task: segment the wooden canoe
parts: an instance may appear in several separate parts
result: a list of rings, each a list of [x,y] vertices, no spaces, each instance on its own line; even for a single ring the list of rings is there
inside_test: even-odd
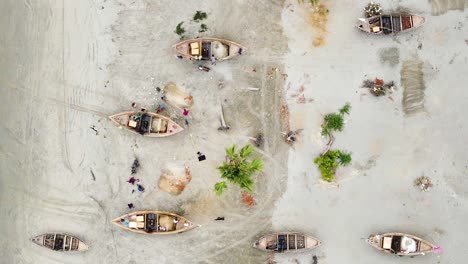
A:
[[[149,210],[147,211],[138,211],[123,215],[112,220],[112,223],[126,230],[142,234],[163,235],[175,234],[184,232],[194,228],[199,227],[183,217],[172,213],[161,211]]]
[[[31,239],[35,244],[51,249],[51,250],[67,252],[72,251],[86,251],[89,247],[83,241],[76,237],[71,235],[60,233],[51,233],[49,234],[45,234],[37,236]]]
[[[254,247],[260,250],[277,253],[290,252],[299,252],[307,250],[313,249],[321,245],[321,242],[315,238],[302,233],[292,232],[282,232],[280,233],[274,233],[268,234],[263,236],[254,243]]]
[[[217,61],[222,61],[230,59],[236,56],[241,55],[245,48],[241,45],[232,41],[216,38],[196,38],[182,41],[174,45],[173,47],[179,55],[186,59],[195,60],[210,60],[213,55]]]
[[[372,246],[377,249],[384,252],[401,256],[409,256],[424,255],[432,252],[439,247],[437,247],[431,243],[423,239],[410,234],[402,233],[384,233],[386,234],[374,235],[370,235],[366,241]]]
[[[181,126],[176,123],[169,118],[159,114],[151,112],[143,112],[128,111],[116,114],[109,117],[113,122],[126,129],[132,132],[148,137],[153,137],[157,138],[170,136],[178,133],[184,130]]]
[[[384,34],[385,35],[392,34],[396,34],[402,32],[406,32],[419,27],[425,23],[425,18],[421,16],[408,14],[389,14],[387,15],[379,15],[368,18],[360,18],[357,24],[357,28],[365,32],[378,35]]]

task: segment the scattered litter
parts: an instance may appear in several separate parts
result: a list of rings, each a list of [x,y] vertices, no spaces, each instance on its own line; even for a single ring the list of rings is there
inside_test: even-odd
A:
[[[373,2],[370,2],[364,9],[365,13],[367,17],[370,17],[383,14],[383,10],[380,5]]]
[[[199,162],[206,160],[206,156],[200,152],[197,152],[197,154]]]
[[[243,204],[249,207],[252,207],[256,205],[255,199],[254,199],[253,195],[250,194],[246,192],[242,192],[242,200]]]
[[[291,144],[295,142],[297,139],[297,137],[299,134],[303,129],[298,129],[298,130],[286,132],[282,132],[283,137],[287,143]]]
[[[93,124],[90,128],[97,134],[94,135],[98,135],[98,131]]]
[[[433,185],[431,181],[428,177],[424,176],[420,176],[422,177],[417,178],[414,183],[416,187],[417,187],[422,191],[428,191]]]
[[[139,182],[139,179],[137,179],[132,176],[132,177],[129,178],[129,180],[127,180],[127,182],[133,185],[136,183],[134,182]]]
[[[210,68],[206,66],[200,65],[198,65],[198,69],[202,71],[209,72],[210,70]]]
[[[240,88],[243,90],[255,91],[259,91],[261,89],[254,87],[246,87],[244,88]]]
[[[255,137],[249,137],[249,139],[253,141],[256,147],[260,147],[263,146],[264,140],[263,135],[264,134],[260,133]]]
[[[318,264],[318,259],[316,255],[315,254],[312,258],[313,262],[313,264]]]
[[[92,175],[92,180],[95,181],[96,179],[95,175],[92,169],[90,169],[91,177]]]
[[[286,130],[289,130],[289,109],[287,105],[285,104],[281,104],[279,112],[281,121]]]
[[[127,203],[128,208],[130,209],[134,208],[134,207],[133,203],[129,203],[128,205]]]
[[[140,166],[139,161],[136,157],[132,165],[131,170],[131,174],[135,174],[137,172],[137,168],[141,167]]]
[[[137,187],[138,191],[143,192],[144,192],[145,189],[142,185],[138,184],[137,183]]]
[[[381,79],[375,78],[374,80],[368,79],[363,81],[362,88],[368,88],[371,94],[378,97],[378,96],[382,96],[387,94],[388,93],[392,93],[394,90],[394,86],[395,86],[393,81],[386,83]]]

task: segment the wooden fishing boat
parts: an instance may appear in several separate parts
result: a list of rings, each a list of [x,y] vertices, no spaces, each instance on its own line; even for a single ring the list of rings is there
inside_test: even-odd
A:
[[[187,231],[194,228],[199,227],[183,217],[173,213],[151,210],[153,211],[138,211],[123,215],[112,220],[113,223],[122,228],[130,231],[143,234],[166,235],[180,233]]]
[[[357,28],[365,32],[373,34],[386,34],[384,35],[392,34],[396,34],[400,32],[405,32],[417,28],[421,26],[425,23],[425,18],[421,16],[408,14],[389,14],[387,15],[381,15],[373,16],[369,18],[360,18],[357,24]]]
[[[51,234],[45,234],[34,237],[32,240],[35,244],[51,249],[51,250],[67,252],[72,251],[86,251],[89,247],[83,241],[76,237],[71,235],[60,233],[53,233]]]
[[[128,111],[116,114],[109,117],[112,121],[121,126],[132,132],[148,137],[157,137],[155,138],[171,136],[184,130],[181,126],[176,123],[169,118],[159,114],[150,112],[141,112]]]
[[[245,47],[235,42],[223,39],[213,38],[196,38],[182,41],[178,43],[173,46],[178,54],[184,58],[188,59],[199,60],[210,60],[213,55],[217,61],[222,61],[230,59],[236,56],[241,55],[244,50],[245,52]]]
[[[366,241],[372,246],[377,249],[391,254],[395,254],[401,256],[407,256],[424,255],[440,249],[431,243],[423,239],[409,234],[401,233],[384,233],[386,234],[374,235],[370,235]]]
[[[265,235],[256,241],[253,246],[258,249],[265,251],[273,252],[277,253],[290,252],[299,252],[315,248],[321,245],[321,242],[315,238],[302,233],[292,232],[282,232],[280,233],[273,233]]]

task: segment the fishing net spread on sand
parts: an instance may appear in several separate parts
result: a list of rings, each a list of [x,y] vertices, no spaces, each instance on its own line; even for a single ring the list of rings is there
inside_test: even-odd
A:
[[[212,54],[217,58],[224,58],[228,56],[229,54],[228,50],[229,46],[225,45],[218,41],[213,41],[212,44]]]
[[[175,83],[171,82],[167,84],[166,85],[164,89],[166,101],[172,105],[179,108],[184,109],[189,109],[193,104],[193,97],[189,94],[180,88],[179,88]]]
[[[190,182],[192,178],[189,167],[184,167],[176,166],[172,165],[167,168],[162,170],[161,176],[160,176],[158,185],[160,189],[169,193],[173,195],[178,195],[183,192],[186,186]]]

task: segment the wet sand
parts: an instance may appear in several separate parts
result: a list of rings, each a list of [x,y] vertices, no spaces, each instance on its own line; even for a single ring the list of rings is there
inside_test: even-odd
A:
[[[304,87],[304,96],[315,100],[309,104],[298,104],[294,98],[288,98],[292,129],[304,128],[302,140],[290,150],[287,190],[278,203],[273,218],[273,228],[304,231],[314,235],[323,241],[322,247],[308,254],[276,257],[279,263],[312,263],[314,254],[320,263],[463,263],[468,255],[464,249],[464,235],[468,230],[464,222],[468,215],[466,207],[468,186],[464,180],[467,174],[466,135],[468,131],[464,115],[468,96],[462,84],[468,61],[464,34],[466,25],[466,11],[447,11],[446,6],[434,6],[420,1],[402,1],[399,5],[393,4],[384,5],[384,10],[404,8],[426,16],[428,23],[418,30],[394,37],[372,37],[349,27],[361,13],[366,1],[345,1],[354,7],[325,0],[330,12],[324,46],[317,48],[312,45],[314,31],[307,22],[307,13],[293,1],[287,1],[282,17],[286,34],[290,40],[285,64],[288,76],[286,84],[291,90]],[[343,132],[335,134],[336,140],[334,148],[352,151],[353,162],[350,166],[337,169],[337,185],[323,183],[313,160],[325,147],[326,141],[320,134],[320,125],[324,115],[341,107],[347,101],[353,106]],[[421,236],[442,247],[445,253],[415,258],[399,258],[381,253],[367,245],[364,240],[369,234],[389,232],[399,230]],[[360,88],[363,80],[376,77],[389,81],[395,81],[396,91],[389,96],[374,97],[365,89]],[[427,175],[435,184],[429,192],[422,192],[412,184],[419,175]],[[382,60],[382,51],[388,52]],[[434,17],[430,12],[441,13]]]
[[[325,31],[312,28],[307,6],[293,1],[141,1],[7,1],[0,2],[1,18],[0,105],[3,121],[0,127],[0,199],[2,263],[220,263],[266,263],[270,258],[282,263],[313,263],[315,254],[319,263],[462,263],[467,256],[463,247],[468,187],[463,181],[467,171],[465,104],[467,97],[462,84],[468,61],[463,33],[467,24],[465,11],[444,1],[404,1],[396,5],[383,5],[387,9],[407,8],[429,19],[422,29],[395,37],[371,37],[351,28],[365,1],[346,1],[346,5],[323,1],[330,11]],[[133,102],[152,110],[159,95],[155,90],[171,81],[183,87],[195,97],[185,132],[166,139],[157,140],[139,137],[116,127],[107,119],[108,115],[127,110]],[[265,171],[257,176],[254,195],[257,204],[252,210],[242,205],[239,189],[233,186],[219,199],[211,190],[219,178],[216,168],[223,160],[224,148],[234,143],[242,145],[257,133],[264,133],[265,145],[256,151],[265,162]],[[219,63],[208,73],[198,71],[195,63],[177,60],[170,47],[180,39],[173,31],[179,22],[184,21],[188,37],[197,37],[199,24],[189,21],[197,9],[206,11],[209,31],[202,34],[234,40],[248,47],[244,55],[231,61]],[[348,101],[353,108],[342,133],[337,133],[335,147],[353,151],[353,164],[338,171],[337,186],[322,183],[313,160],[326,143],[320,136],[320,123],[324,114],[335,110]],[[176,236],[166,237],[142,236],[114,227],[110,220],[129,211],[128,202],[133,202],[137,209],[158,209],[182,214],[202,227]],[[383,255],[365,244],[362,239],[370,234],[395,230],[409,232],[432,241],[444,249],[444,254],[406,260]],[[309,253],[273,257],[250,247],[256,238],[265,233],[278,230],[300,231],[312,234],[323,241],[322,247]],[[406,61],[416,59],[422,63],[424,89],[424,111],[405,116],[402,72]],[[30,237],[47,232],[65,232],[78,235],[91,246],[85,254],[64,254],[40,248],[29,241]],[[181,195],[173,196],[157,189],[161,169],[169,164],[190,166],[193,179]],[[376,77],[396,81],[397,91],[390,97],[374,98],[359,87],[363,79]],[[280,133],[284,128],[279,112],[285,101],[289,105],[291,129],[304,129],[299,141],[292,147],[283,142]],[[137,174],[147,191],[133,194],[127,181],[134,157],[140,160],[141,168]],[[413,180],[422,174],[431,178],[435,186],[426,194],[413,187]],[[223,133],[217,130],[221,102],[232,130]],[[169,108],[166,113],[182,125],[185,119],[179,109]],[[197,162],[197,150],[208,156],[206,161]],[[260,92],[244,91],[244,87],[259,87]],[[297,92],[303,94],[305,104],[298,103]],[[382,57],[381,51],[392,50],[390,55]],[[224,216],[226,221],[213,221],[217,216]],[[318,33],[321,45],[313,45]]]

